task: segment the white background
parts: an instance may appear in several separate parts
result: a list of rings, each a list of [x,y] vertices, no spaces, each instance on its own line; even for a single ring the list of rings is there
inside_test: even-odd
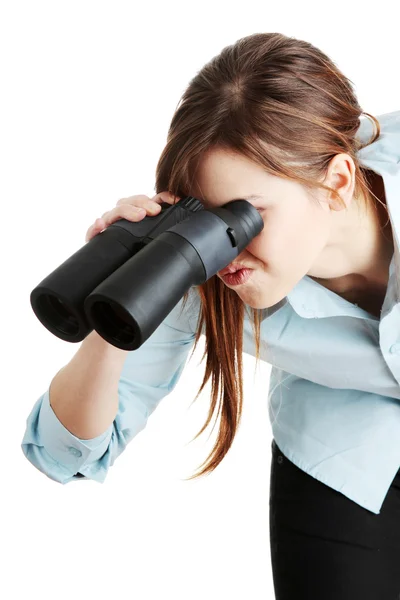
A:
[[[46,477],[26,460],[20,447],[28,414],[57,371],[76,353],[78,346],[59,340],[40,324],[30,306],[29,294],[37,284],[83,244],[87,228],[122,197],[142,193],[153,197],[155,165],[164,145],[170,120],[187,83],[209,59],[239,38],[257,32],[279,32],[309,41],[326,52],[355,84],[361,107],[374,115],[399,109],[398,52],[398,25],[389,0],[368,8],[364,2],[313,3],[309,2],[183,2],[23,1],[11,0],[0,5],[1,109],[0,113],[1,205],[2,209],[1,262],[2,357],[1,520],[2,575],[0,581],[0,597],[10,600],[25,597],[35,600],[103,598],[232,600],[273,598],[268,517],[271,431],[268,419],[267,396],[270,365],[262,362],[254,377],[255,359],[244,354],[245,402],[242,424],[227,457],[211,475],[188,483],[181,480],[191,475],[209,454],[216,435],[210,428],[196,442],[189,443],[207,419],[210,384],[193,407],[189,407],[202,382],[205,363],[199,366],[205,343],[203,337],[173,393],[165,398],[146,425],[112,467],[104,484],[83,480],[64,486]]]

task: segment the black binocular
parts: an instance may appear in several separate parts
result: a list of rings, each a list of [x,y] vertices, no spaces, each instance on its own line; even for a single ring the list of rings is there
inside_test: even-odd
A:
[[[120,219],[95,236],[51,273],[31,292],[30,300],[33,311],[41,323],[58,338],[70,342],[81,342],[94,328],[101,337],[112,345],[124,350],[136,350],[146,341],[191,287],[203,283],[231,263],[244,248],[262,231],[264,224],[259,212],[246,200],[236,200],[211,210],[205,209],[199,200],[190,195],[173,205],[162,202],[160,214],[147,217],[138,222]]]

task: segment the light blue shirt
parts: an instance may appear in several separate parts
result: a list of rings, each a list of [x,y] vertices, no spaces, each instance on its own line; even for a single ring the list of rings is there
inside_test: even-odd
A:
[[[273,436],[284,455],[305,472],[377,515],[400,464],[400,271],[399,248],[400,216],[400,110],[378,116],[381,127],[380,138],[357,153],[361,164],[382,176],[393,233],[395,250],[390,266],[387,292],[379,319],[305,276],[280,303],[262,312],[260,358],[272,365],[268,396],[269,414]],[[191,288],[189,302],[181,315],[182,299],[140,348],[127,354],[119,382],[119,409],[115,420],[102,435],[88,440],[80,439],[68,431],[57,418],[49,403],[49,388],[37,400],[27,419],[22,449],[27,459],[51,479],[64,484],[82,477],[103,483],[109,469],[131,440],[145,428],[148,419],[159,403],[176,386],[194,343],[200,301],[196,288]],[[243,352],[256,356],[251,322],[245,310]],[[366,143],[374,133],[372,122],[366,118],[361,121],[357,136]]]

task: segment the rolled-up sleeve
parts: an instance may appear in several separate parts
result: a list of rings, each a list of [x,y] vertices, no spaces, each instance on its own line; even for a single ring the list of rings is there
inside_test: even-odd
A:
[[[73,480],[90,479],[103,483],[108,471],[116,459],[125,449],[128,443],[146,426],[148,418],[158,405],[160,401],[174,389],[184,369],[189,352],[193,348],[199,310],[199,299],[192,287],[188,303],[181,313],[182,298],[166,318],[140,348],[127,354],[118,385],[119,401],[118,412],[113,422],[101,435],[87,440],[76,437],[60,421],[51,407],[49,388],[35,403],[27,419],[25,431],[21,446],[25,457],[40,471],[55,481],[65,484]]]

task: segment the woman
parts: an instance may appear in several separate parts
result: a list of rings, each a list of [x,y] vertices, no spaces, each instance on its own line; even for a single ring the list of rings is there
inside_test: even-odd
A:
[[[309,43],[273,32],[248,36],[225,48],[192,79],[172,119],[168,139],[156,169],[156,197],[136,196],[122,199],[87,231],[87,240],[119,218],[142,219],[131,207],[142,206],[149,216],[163,199],[172,203],[189,194],[201,199],[207,209],[244,197],[263,215],[264,229],[228,267],[185,296],[141,348],[127,356],[119,383],[119,413],[106,431],[90,440],[74,436],[45,392],[30,413],[22,447],[27,458],[50,477],[64,483],[81,476],[103,482],[110,465],[144,426],[161,399],[177,385],[189,351],[205,333],[207,362],[200,393],[212,374],[212,398],[208,419],[198,436],[207,427],[215,410],[221,383],[219,436],[207,463],[197,477],[215,469],[231,447],[242,413],[242,352],[247,352],[272,364],[269,398],[273,433],[270,502],[270,535],[272,567],[277,600],[301,599],[314,600],[390,600],[400,597],[400,273],[398,257],[398,237],[400,229],[400,111],[362,120],[363,113],[348,79],[325,54]],[[235,282],[224,273],[237,267],[250,269],[248,278]],[[193,299],[190,310],[185,306],[190,295]]]

